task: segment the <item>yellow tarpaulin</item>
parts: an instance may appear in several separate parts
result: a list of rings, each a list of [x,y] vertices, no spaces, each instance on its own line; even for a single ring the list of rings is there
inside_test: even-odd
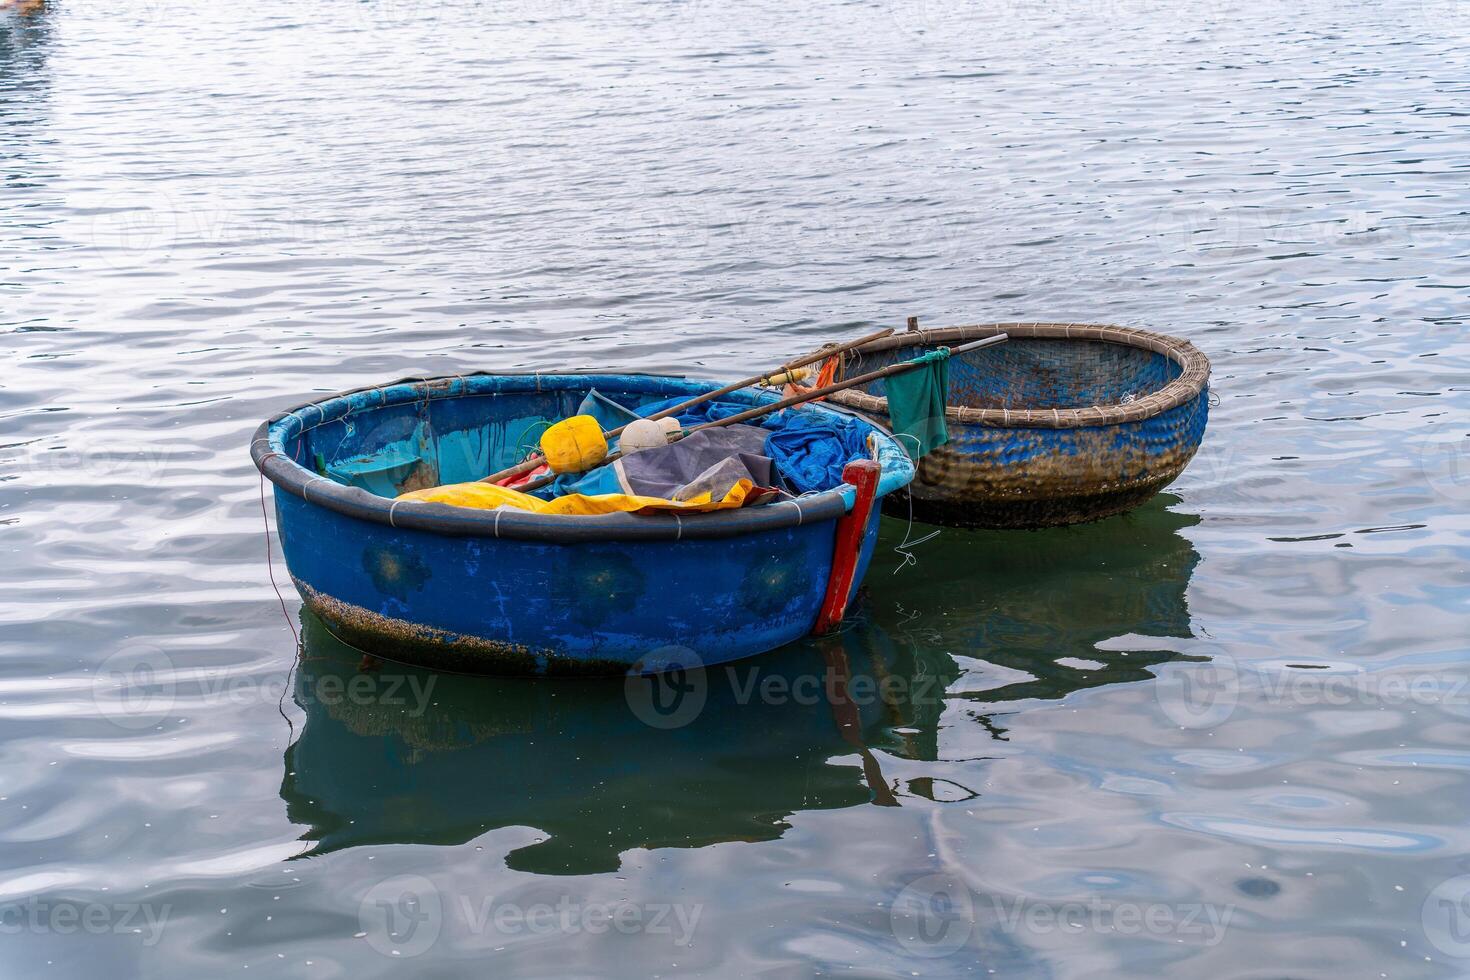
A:
[[[721,500],[712,500],[708,491],[680,500],[622,494],[583,495],[569,494],[548,501],[519,491],[491,484],[476,482],[448,485],[400,494],[397,499],[440,503],[467,508],[494,509],[503,506],[542,514],[596,515],[621,512],[676,511],[702,512],[742,507],[754,488],[753,480],[742,479],[735,482]]]

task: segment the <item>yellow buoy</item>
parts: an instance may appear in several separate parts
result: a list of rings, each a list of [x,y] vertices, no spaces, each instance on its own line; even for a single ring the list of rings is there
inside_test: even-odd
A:
[[[607,454],[608,444],[601,428],[596,419],[587,415],[576,415],[556,423],[544,432],[540,440],[541,451],[552,471],[559,474],[583,472],[600,464]]]

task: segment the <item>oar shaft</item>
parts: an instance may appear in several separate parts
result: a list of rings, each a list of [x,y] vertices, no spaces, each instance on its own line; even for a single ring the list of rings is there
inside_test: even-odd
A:
[[[894,332],[893,328],[887,328],[849,342],[826,347],[788,362],[770,372],[749,377],[713,391],[702,394],[649,417],[652,421],[674,416],[695,406],[761,382],[775,375],[791,371],[865,345],[888,336]],[[542,465],[544,458],[541,453],[533,453],[527,459],[481,479],[477,482],[494,483],[530,472]],[[627,426],[620,426],[606,433],[608,439],[617,438]]]
[[[764,381],[776,375],[794,370],[868,344],[888,336],[894,332],[893,328],[887,328],[855,340],[822,349],[782,365],[774,371],[750,377],[713,391],[702,394],[685,402],[650,416],[654,420],[676,415],[692,407]],[[611,437],[621,433],[621,427],[607,434]]]
[[[913,361],[903,361],[822,388],[812,389],[768,405],[759,406],[726,418],[691,427],[686,433],[714,427],[735,424],[801,404],[847,389],[911,370],[921,365]],[[1008,340],[1007,334],[1002,334],[976,341],[951,350],[951,355],[965,353]]]
[[[724,418],[697,425],[683,431],[669,441],[674,442],[694,432],[736,424],[809,402],[834,393],[917,368],[923,363],[913,360],[896,363],[822,388],[814,389]],[[965,353],[1006,341],[1009,335],[1002,333],[991,337],[972,342],[951,350],[951,356]],[[556,480],[556,475],[546,475],[518,489],[529,491],[543,487]],[[622,457],[621,451],[608,454],[599,466],[613,462]]]
[[[959,355],[997,343],[1007,339],[1007,335],[1003,333],[991,337],[985,338],[962,345],[951,349],[951,356]]]
[[[537,453],[518,463],[482,478],[478,482],[494,484],[508,478],[519,476],[534,470],[544,463],[544,457]]]

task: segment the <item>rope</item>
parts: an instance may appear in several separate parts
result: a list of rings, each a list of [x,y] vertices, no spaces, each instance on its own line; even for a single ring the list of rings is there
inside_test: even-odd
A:
[[[902,560],[893,571],[895,575],[903,569],[912,565],[917,566],[918,560],[912,549],[935,538],[941,533],[941,529],[937,529],[926,535],[915,540],[910,540],[914,524],[912,491],[906,491],[908,510],[907,524],[903,541],[894,547],[893,551],[901,556]],[[900,441],[905,438],[914,440],[916,454],[919,448],[919,439],[911,433],[895,433],[894,438]]]
[[[312,479],[303,484],[301,488],[302,494],[302,499],[309,502],[308,490],[311,485],[316,482],[335,482],[319,475],[314,475]]]
[[[265,477],[262,471],[260,478],[260,500],[265,540],[268,574],[272,586],[278,599],[284,617],[298,647],[300,646],[300,637],[292,622],[281,592],[274,578],[273,569],[273,561],[270,537],[270,529],[265,496]]]
[[[336,420],[341,422],[343,426],[342,434],[331,455],[330,462],[334,463],[338,462],[339,454],[342,446],[352,433],[351,419],[356,409],[356,405],[350,404],[348,410],[341,418]],[[323,420],[317,424],[319,428],[325,421],[325,416],[319,406],[319,411],[323,416]],[[324,453],[323,459],[327,458]]]
[[[292,689],[296,669],[301,658],[304,654],[301,638],[292,621],[281,592],[274,578],[269,522],[265,499],[265,477],[263,471],[260,476],[260,498],[265,539],[268,576],[295,644],[295,655],[286,676],[278,702],[278,712],[288,726],[288,745],[295,740],[294,723],[284,710],[284,704],[287,692]]]
[[[513,442],[511,452],[513,457],[520,457],[522,462],[533,453],[539,452],[539,440],[532,444],[523,444],[524,438],[530,431],[538,426],[548,428],[555,423],[545,419],[537,419],[525,427]],[[523,447],[526,451],[524,456],[521,455]]]

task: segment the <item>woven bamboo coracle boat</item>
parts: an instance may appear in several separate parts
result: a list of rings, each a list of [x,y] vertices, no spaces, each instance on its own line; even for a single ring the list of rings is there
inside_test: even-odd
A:
[[[954,357],[950,364],[946,421],[950,441],[922,459],[912,485],[884,500],[885,511],[929,522],[951,526],[987,528],[1035,528],[1082,523],[1118,514],[1142,504],[1179,475],[1199,447],[1206,426],[1210,363],[1205,355],[1188,341],[1140,329],[1106,325],[1059,323],[996,323],[899,332],[860,349],[863,372],[940,345],[951,347],[1004,332],[1010,341]],[[891,424],[882,380],[833,395],[831,400],[887,425]]]

